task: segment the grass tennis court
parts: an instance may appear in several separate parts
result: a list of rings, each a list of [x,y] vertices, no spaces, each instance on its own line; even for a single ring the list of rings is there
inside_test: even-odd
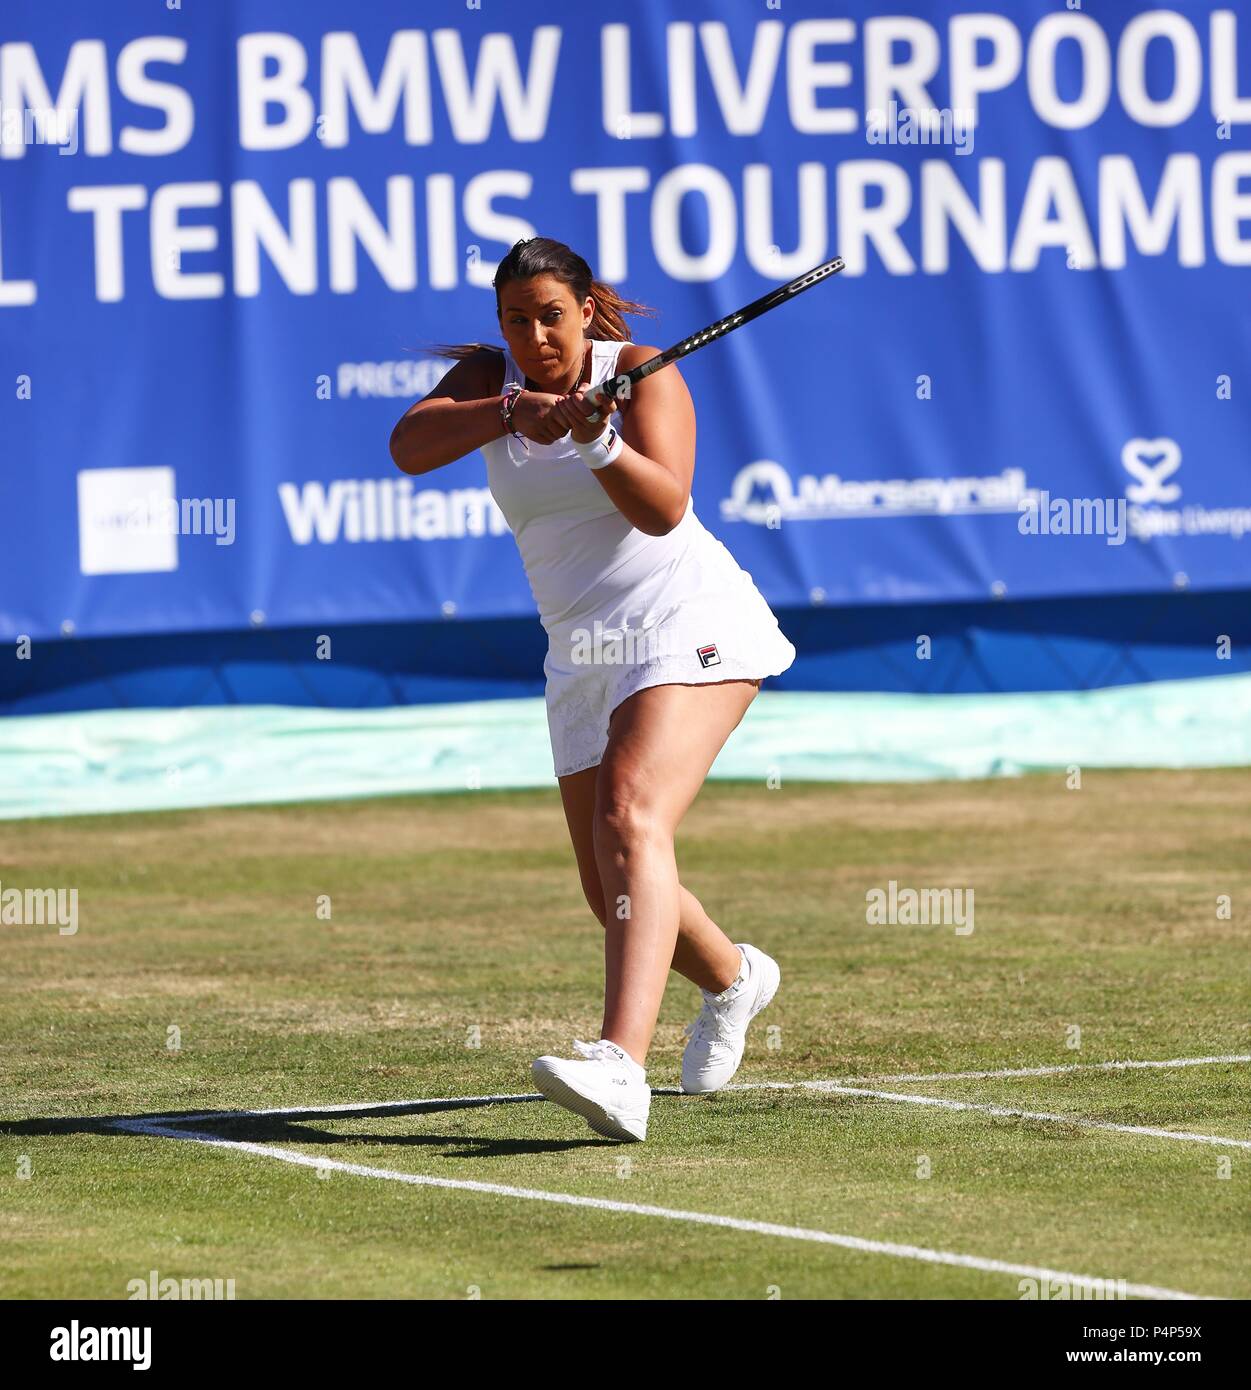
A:
[[[603,937],[581,896],[557,791],[466,794],[0,824],[0,885],[77,887],[78,929],[5,924],[0,1291],[10,1297],[127,1297],[127,1281],[148,1276],[233,1279],[236,1297],[963,1297],[1019,1299],[1024,1267],[1200,1295],[1251,1297],[1251,1010],[1245,772],[1086,773],[1079,791],[1058,775],[966,783],[872,785],[707,783],[678,834],[680,876],[733,939],[759,943],[783,966],[779,999],[753,1026],[736,1086],[710,1098],[675,1095],[683,1029],[699,1009],[696,987],[673,975],[647,1068],[655,1096],[645,1145],[600,1140],[574,1115],[537,1099],[398,1110],[387,1103],[531,1094],[530,1061],[599,1034]],[[976,929],[866,923],[866,893],[887,884],[974,889]],[[226,1117],[124,1130],[108,1119],[350,1105],[376,1112]],[[925,1079],[937,1073],[1071,1067],[1038,1075]],[[1105,1069],[1098,1062],[1207,1059],[1202,1065]],[[928,1106],[927,1097],[1026,1113]],[[173,1132],[255,1146],[248,1150],[170,1137]],[[490,1185],[490,1191],[430,1185],[411,1178]]]

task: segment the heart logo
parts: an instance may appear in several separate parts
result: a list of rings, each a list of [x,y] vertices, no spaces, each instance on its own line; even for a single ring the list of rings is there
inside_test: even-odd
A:
[[[1180,485],[1163,483],[1180,468],[1182,454],[1179,445],[1173,439],[1163,437],[1153,439],[1135,438],[1128,440],[1122,449],[1121,460],[1124,468],[1138,481],[1126,487],[1126,499],[1138,503],[1159,502],[1164,503],[1176,500],[1182,494]]]

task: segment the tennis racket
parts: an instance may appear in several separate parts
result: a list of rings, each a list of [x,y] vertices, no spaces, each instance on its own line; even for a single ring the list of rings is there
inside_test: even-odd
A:
[[[590,389],[581,399],[596,408],[587,418],[592,424],[604,419],[599,408],[612,397],[626,396],[639,381],[759,317],[832,275],[844,269],[844,260],[836,257],[775,289],[730,315],[719,320],[627,372],[616,376]]]

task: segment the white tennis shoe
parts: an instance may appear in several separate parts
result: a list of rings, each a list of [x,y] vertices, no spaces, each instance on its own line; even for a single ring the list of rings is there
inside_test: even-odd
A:
[[[532,1064],[532,1074],[539,1090],[550,1100],[583,1117],[593,1131],[606,1137],[628,1141],[645,1141],[651,1094],[645,1071],[616,1044],[603,1038],[591,1044],[575,1039],[574,1044],[584,1060],[562,1058],[550,1055],[541,1057]]]
[[[682,1059],[682,1090],[686,1093],[706,1093],[718,1090],[729,1082],[740,1065],[744,1050],[748,1025],[772,1000],[780,984],[780,969],[776,961],[748,943],[737,943],[743,958],[740,973],[733,984],[716,996],[703,989],[704,1004],[700,1014],[684,1032],[689,1038]]]

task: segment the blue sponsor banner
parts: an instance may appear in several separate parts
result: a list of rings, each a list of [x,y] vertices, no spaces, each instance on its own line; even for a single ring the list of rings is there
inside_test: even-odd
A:
[[[633,322],[636,339],[663,348],[836,253],[847,271],[681,363],[699,412],[694,505],[777,607],[1013,599],[1239,588],[1251,584],[1251,13],[1233,4],[912,3],[886,16],[870,3],[638,3],[611,14],[596,6],[250,0],[228,6],[170,0],[7,0],[0,22],[0,503],[8,525],[0,557],[0,633],[35,638],[523,615],[535,607],[478,453],[420,478],[399,474],[387,451],[392,424],[450,365],[419,350],[432,342],[501,341],[490,282],[496,262],[519,237],[552,235],[582,252],[598,276],[661,312]]]

